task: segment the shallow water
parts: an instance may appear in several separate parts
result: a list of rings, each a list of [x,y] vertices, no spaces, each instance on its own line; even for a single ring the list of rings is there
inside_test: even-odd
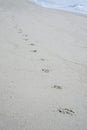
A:
[[[58,9],[65,10],[69,11],[74,12],[85,14],[87,14],[87,0],[31,0],[37,4],[42,6],[48,8]]]

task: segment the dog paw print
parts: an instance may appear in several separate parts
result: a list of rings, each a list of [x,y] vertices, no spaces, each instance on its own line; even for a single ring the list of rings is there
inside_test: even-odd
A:
[[[18,33],[22,33],[23,32],[21,28],[20,30],[19,28]]]
[[[27,45],[31,46],[35,46],[35,44],[33,43],[27,43]]]
[[[25,41],[26,41],[30,40],[27,38],[22,39]]]
[[[51,72],[50,71],[50,70],[46,68],[45,68],[41,70],[44,72],[47,73]]]
[[[37,51],[38,50],[33,50],[30,52],[36,53]]]
[[[34,43],[30,43],[31,46],[35,46],[35,44]]]
[[[61,108],[57,109],[58,112],[65,115],[70,115],[71,116],[75,115],[75,113],[72,109],[64,108]]]
[[[28,37],[28,34],[24,34],[24,37]]]
[[[39,59],[42,61],[45,61],[45,59],[43,58]]]
[[[51,88],[60,89],[61,89],[63,88],[59,85],[55,85]]]

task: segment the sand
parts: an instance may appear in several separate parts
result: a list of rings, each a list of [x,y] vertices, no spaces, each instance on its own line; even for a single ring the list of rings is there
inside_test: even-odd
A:
[[[17,1],[9,0],[5,1],[0,0],[0,130],[87,130],[87,16],[83,15],[79,15],[72,13],[61,11],[43,8],[34,4],[27,0],[21,0]]]

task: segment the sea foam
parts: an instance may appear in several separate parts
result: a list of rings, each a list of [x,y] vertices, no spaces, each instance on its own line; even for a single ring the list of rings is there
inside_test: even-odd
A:
[[[34,0],[32,1],[39,5],[46,8],[51,8],[56,9],[65,10],[69,11],[74,12],[85,14],[87,14],[87,0],[65,0],[67,1],[63,0],[59,1],[61,0]]]

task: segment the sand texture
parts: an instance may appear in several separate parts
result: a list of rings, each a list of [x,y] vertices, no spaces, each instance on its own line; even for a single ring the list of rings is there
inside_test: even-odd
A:
[[[0,130],[87,130],[87,16],[79,15],[72,13],[49,9],[46,9],[36,5],[27,0],[0,0]]]

